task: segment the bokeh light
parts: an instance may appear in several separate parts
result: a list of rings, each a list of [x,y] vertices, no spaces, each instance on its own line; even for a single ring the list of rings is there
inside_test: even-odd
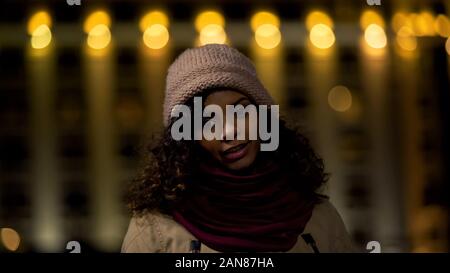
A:
[[[21,240],[19,235],[14,229],[8,228],[1,228],[0,231],[0,235],[1,241],[5,248],[10,251],[14,252],[15,251],[19,248]]]
[[[347,87],[343,86],[335,86],[329,91],[328,98],[328,102],[330,107],[334,110],[338,112],[344,112],[348,110],[349,110],[352,105],[352,96],[350,91]]]
[[[362,14],[360,18],[360,25],[361,29],[367,29],[370,25],[375,24],[383,28],[385,27],[385,23],[383,17],[376,12],[372,10],[365,10]]]
[[[36,12],[29,20],[27,26],[27,31],[29,35],[32,35],[33,33],[39,26],[44,25],[48,26],[49,28],[52,26],[52,22],[51,17],[48,12],[44,11],[38,11],[40,12]]]
[[[387,39],[386,34],[384,30],[381,26],[374,24],[370,24],[366,29],[364,35],[365,40],[368,45],[373,48],[378,49],[386,47],[387,43]]]
[[[90,14],[86,19],[83,26],[83,29],[85,33],[90,33],[91,30],[98,25],[104,25],[109,28],[111,25],[111,20],[110,16],[106,12],[102,10],[98,10]]]
[[[111,34],[109,29],[107,25],[101,24],[94,26],[89,32],[87,40],[87,45],[93,49],[102,49],[107,47],[111,41]]]
[[[196,17],[195,22],[195,26],[196,30],[200,33],[204,27],[213,24],[213,25],[217,25],[223,28],[225,27],[225,20],[223,16],[218,12],[216,11],[211,10],[202,12]]]
[[[111,19],[107,12],[102,10],[98,10],[91,13],[86,19],[83,26],[84,31],[88,34],[87,40],[87,44],[90,48],[98,50],[106,48],[110,44],[111,40],[111,34],[110,29],[111,23]]]
[[[164,12],[156,10],[154,11],[149,12],[142,17],[139,23],[139,27],[142,32],[144,32],[150,27],[153,25],[158,24],[163,26],[167,29],[169,25],[169,18]]]
[[[332,47],[335,42],[335,36],[333,30],[328,26],[324,24],[318,24],[314,26],[313,26],[309,35],[311,43],[316,47],[322,49],[326,49]]]
[[[418,14],[416,13],[409,14],[409,20],[412,22],[413,30],[416,36],[431,36],[435,34],[434,29],[434,17],[431,12],[425,11],[422,12]]]
[[[201,29],[200,35],[199,37],[200,45],[213,44],[224,44],[226,41],[226,35],[225,31],[222,26],[215,24],[209,24]]]
[[[164,25],[158,24],[153,24],[153,25],[147,28],[143,34],[143,40],[146,46],[147,46],[152,49],[160,49],[167,45],[167,44],[169,40],[169,33],[167,29]]]
[[[31,39],[31,46],[36,49],[41,49],[46,47],[50,44],[52,37],[51,31],[47,25],[40,25],[35,31],[34,29]]]
[[[403,12],[399,12],[395,13],[391,21],[391,25],[394,32],[398,32],[403,26],[409,27],[411,30],[413,27],[412,23],[411,21],[407,14]]]
[[[400,47],[401,48],[407,51],[414,51],[417,47],[417,38],[416,38],[412,29],[406,26],[404,26],[397,32],[397,36],[396,39],[397,43]]]
[[[267,49],[272,49],[276,47],[280,44],[281,40],[281,34],[279,30],[275,25],[269,24],[264,24],[260,26],[256,29],[255,36],[255,40],[258,45],[262,48]]]
[[[334,27],[332,19],[325,13],[321,11],[314,11],[310,13],[309,13],[306,19],[306,26],[307,30],[311,31],[314,26],[319,24],[323,24],[327,26],[332,29]]]
[[[436,18],[434,22],[434,28],[436,33],[442,37],[449,37],[450,35],[450,22],[449,18],[445,15],[441,14],[439,14]]]
[[[31,47],[35,49],[42,49],[47,47],[50,43],[52,39],[52,34],[50,28],[52,24],[51,18],[48,12],[44,11],[39,11],[32,16],[28,22],[27,28],[27,32],[31,35]]]
[[[206,11],[202,12],[196,17],[195,22],[195,29],[199,32],[199,36],[197,40],[197,45],[203,45],[216,43],[219,44],[223,44],[227,42],[227,36],[225,30],[225,20],[222,14],[217,11],[211,10]]]
[[[280,19],[274,14],[270,12],[265,11],[261,11],[254,14],[251,19],[251,27],[254,32],[256,32],[259,27],[263,25],[268,24],[272,25],[279,29],[280,25]]]

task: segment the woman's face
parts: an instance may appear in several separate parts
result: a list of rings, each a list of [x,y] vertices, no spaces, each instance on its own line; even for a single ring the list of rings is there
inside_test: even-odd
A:
[[[241,170],[250,166],[255,160],[260,148],[259,140],[249,140],[249,119],[247,114],[245,121],[246,126],[245,131],[246,140],[236,140],[237,130],[237,126],[235,121],[230,124],[234,124],[234,140],[207,140],[203,139],[199,141],[201,147],[205,149],[205,150],[225,167],[231,170]],[[222,109],[224,121],[223,135],[227,135],[226,116],[226,105],[241,105],[245,107],[248,105],[252,104],[248,97],[238,92],[229,90],[222,90],[211,93],[204,102],[205,107],[212,104],[217,105]]]

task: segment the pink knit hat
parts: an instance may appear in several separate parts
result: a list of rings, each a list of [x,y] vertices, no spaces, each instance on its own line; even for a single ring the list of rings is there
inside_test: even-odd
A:
[[[252,62],[245,56],[237,50],[226,45],[216,44],[210,44],[204,46],[185,50],[169,67],[166,82],[163,117],[165,126],[169,125],[171,109],[176,105],[185,103],[192,97],[201,93],[202,91],[213,88],[227,88],[241,92],[246,95],[258,105],[273,105],[274,101],[270,95],[259,80]]]

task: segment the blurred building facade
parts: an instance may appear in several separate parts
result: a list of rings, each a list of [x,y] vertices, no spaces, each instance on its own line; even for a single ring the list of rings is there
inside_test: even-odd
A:
[[[282,113],[289,121],[299,124],[324,159],[326,168],[331,175],[326,192],[341,213],[352,236],[363,250],[369,241],[378,241],[385,252],[448,252],[448,239],[449,121],[449,39],[440,34],[438,15],[449,16],[450,1],[382,1],[382,6],[369,6],[365,1],[332,0],[326,1],[267,1],[264,6],[257,1],[225,1],[213,5],[208,1],[165,1],[151,6],[144,1],[83,1],[81,6],[70,6],[62,1],[5,1],[0,24],[0,228],[12,228],[21,236],[19,251],[64,251],[67,241],[79,240],[84,251],[118,251],[130,217],[122,201],[126,184],[136,174],[139,159],[136,150],[143,141],[162,126],[162,105],[166,70],[175,57],[185,49],[214,38],[202,36],[202,31],[195,28],[195,17],[204,10],[215,10],[223,16],[222,30],[226,42],[242,51],[254,61],[260,78],[280,105]],[[163,44],[164,39],[145,41],[145,27],[140,29],[141,20],[148,12],[156,9],[165,12],[168,22],[159,22],[168,32],[168,42]],[[31,17],[43,9],[51,16],[51,41],[47,44],[27,33]],[[109,22],[102,22],[111,32],[99,40],[84,33],[89,15],[100,9],[109,15]],[[330,17],[332,23],[319,16],[314,19],[332,30],[330,47],[322,39],[315,43],[307,18],[317,9]],[[258,40],[256,30],[251,27],[251,16],[261,10],[269,11],[278,21],[268,18],[264,24],[274,26],[278,34]],[[383,38],[371,40],[362,16],[369,9],[380,16],[368,18],[384,29],[386,42],[378,47]],[[401,14],[414,15],[412,29],[415,34],[405,40],[394,24]],[[0,251],[9,251],[2,234]],[[427,21],[428,14],[433,18],[432,24]]]

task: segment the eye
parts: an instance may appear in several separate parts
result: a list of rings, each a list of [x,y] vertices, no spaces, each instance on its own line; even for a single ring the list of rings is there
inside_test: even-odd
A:
[[[250,105],[251,105],[253,104],[248,101],[244,101],[240,103],[235,105],[236,108],[237,106],[237,112],[235,112],[239,115],[244,115],[244,112],[246,117],[248,113],[247,113],[245,108]]]
[[[245,107],[249,105],[251,105],[251,102],[248,100],[243,100],[237,105],[243,105],[241,106]]]

